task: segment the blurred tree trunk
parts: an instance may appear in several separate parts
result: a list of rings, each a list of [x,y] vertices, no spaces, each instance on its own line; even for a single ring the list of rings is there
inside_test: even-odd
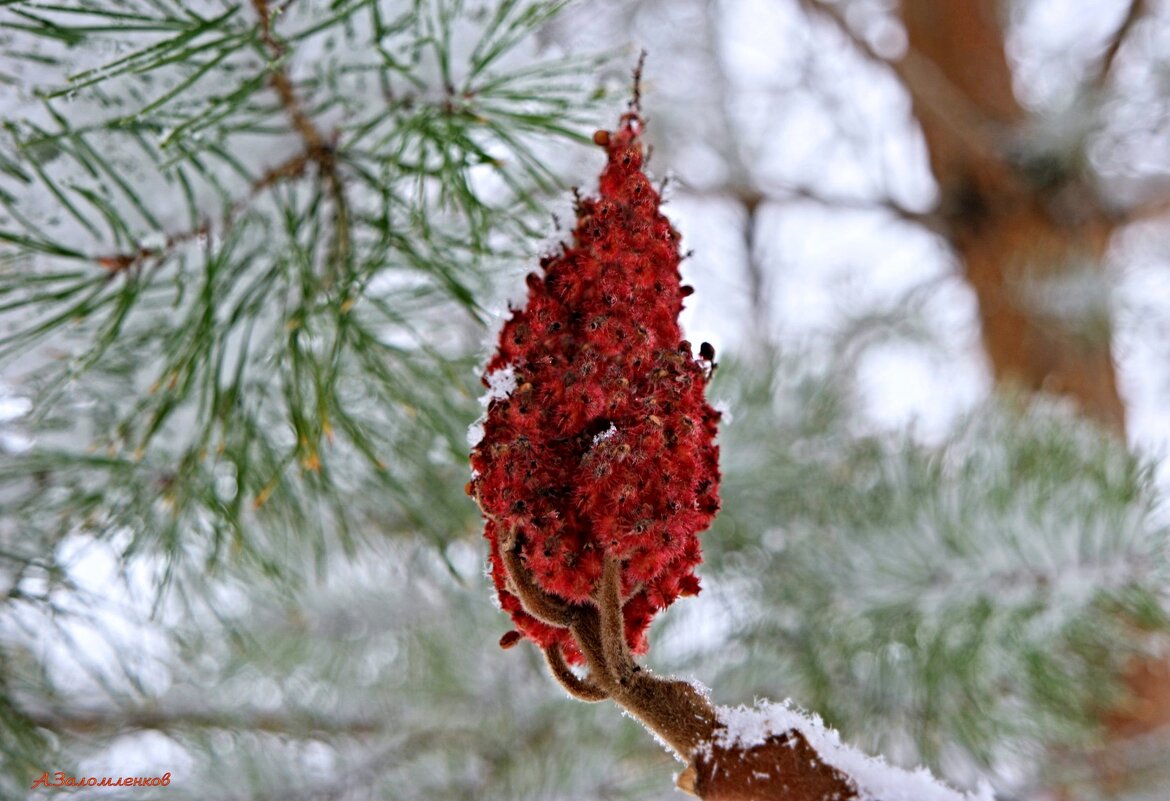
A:
[[[977,297],[984,345],[997,385],[1027,392],[1047,391],[1071,398],[1084,414],[1124,437],[1125,415],[1111,353],[1111,330],[1103,268],[1108,241],[1118,221],[1078,167],[1078,154],[1030,149],[1023,126],[1027,117],[1015,95],[1005,52],[1002,0],[902,0],[901,15],[909,40],[908,56],[925,86],[934,86],[935,92],[910,90],[940,193],[944,230]]]
[[[1002,0],[902,0],[900,11],[908,39],[908,56],[924,85],[935,80],[939,95],[909,87],[939,189],[944,231],[978,300],[983,344],[998,386],[1030,392],[1047,391],[1071,398],[1083,413],[1124,439],[1125,416],[1112,355],[1105,258],[1111,235],[1120,222],[1080,167],[1083,153],[1049,151],[1028,140],[1027,115],[1015,95],[1006,55]],[[1126,771],[1116,758],[1130,741],[1158,730],[1170,722],[1170,696],[1163,682],[1170,670],[1163,661],[1136,663],[1123,679],[1131,696],[1121,707],[1100,713],[1112,743],[1107,752],[1092,756],[1101,790],[1123,791]],[[1141,3],[1135,3],[1103,65],[1104,71]],[[1058,307],[1061,282],[1075,301],[1063,310]],[[1056,788],[1057,798],[1070,797],[1063,788]]]

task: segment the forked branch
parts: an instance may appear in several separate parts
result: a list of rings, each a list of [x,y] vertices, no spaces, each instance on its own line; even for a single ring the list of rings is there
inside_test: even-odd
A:
[[[549,624],[569,629],[589,668],[588,677],[577,676],[567,664],[559,643],[543,649],[550,673],[572,697],[587,702],[600,702],[609,697],[666,743],[687,766],[677,781],[679,789],[709,801],[849,801],[859,796],[849,777],[828,765],[797,731],[778,732],[761,744],[747,747],[719,744],[719,733],[725,728],[708,698],[689,682],[652,675],[635,664],[625,639],[620,559],[607,556],[592,604],[571,605],[539,588],[521,557],[519,537],[511,530],[500,536],[499,547],[509,579],[509,586],[528,613]]]
[[[610,697],[608,692],[588,679],[580,677],[573,673],[565,661],[559,644],[554,644],[544,649],[544,654],[551,674],[572,697],[587,702],[598,702]]]
[[[571,606],[546,592],[535,583],[521,557],[519,539],[512,530],[506,536],[501,535],[500,550],[503,563],[509,579],[509,588],[520,600],[526,612],[533,617],[548,625],[560,628],[568,628],[576,617]]]
[[[627,646],[621,592],[621,567],[620,560],[612,556],[606,556],[597,597],[599,611],[601,647],[606,667],[612,680],[621,685],[626,683],[636,667]]]

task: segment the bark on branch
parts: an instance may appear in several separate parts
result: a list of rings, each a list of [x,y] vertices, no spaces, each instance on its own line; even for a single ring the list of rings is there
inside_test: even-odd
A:
[[[588,666],[588,676],[577,675],[566,663],[558,645],[547,648],[544,655],[552,675],[573,697],[592,703],[609,699],[645,725],[688,766],[676,780],[679,788],[706,801],[851,801],[862,797],[863,782],[830,762],[798,727],[782,723],[761,737],[746,741],[732,730],[706,695],[689,682],[673,678],[657,676],[635,664],[627,646],[623,623],[620,561],[611,557],[605,560],[602,577],[592,603],[568,604],[544,591],[531,576],[515,536],[502,543],[509,583],[527,612],[569,630]],[[960,794],[954,793],[954,801],[962,801]],[[884,765],[883,770],[899,772]]]

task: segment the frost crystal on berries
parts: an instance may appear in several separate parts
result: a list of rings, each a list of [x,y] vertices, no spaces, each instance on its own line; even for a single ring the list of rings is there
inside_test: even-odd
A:
[[[482,436],[470,454],[474,477],[469,488],[484,512],[494,581],[502,604],[522,634],[544,647],[558,643],[570,661],[581,661],[568,630],[548,626],[527,614],[509,586],[500,550],[501,537],[516,538],[526,570],[541,589],[570,603],[591,604],[606,555],[621,559],[623,609],[627,640],[634,653],[645,651],[645,633],[653,615],[681,595],[697,594],[700,585],[693,571],[701,560],[698,534],[708,527],[719,507],[718,448],[714,442],[719,414],[703,399],[710,363],[694,357],[677,320],[690,288],[680,285],[680,236],[659,210],[659,197],[642,170],[641,117],[630,112],[615,132],[599,132],[594,140],[608,151],[597,197],[579,199],[572,244],[542,259],[543,275],[529,274],[527,303],[505,325],[482,382],[489,390]]]
[[[617,432],[616,426],[611,422],[609,428],[597,434],[593,438],[593,445],[596,446],[615,435]]]
[[[488,390],[482,400],[485,405],[490,404],[490,401],[508,397],[516,388],[517,384],[515,371],[513,367],[509,365],[485,374],[485,380]]]

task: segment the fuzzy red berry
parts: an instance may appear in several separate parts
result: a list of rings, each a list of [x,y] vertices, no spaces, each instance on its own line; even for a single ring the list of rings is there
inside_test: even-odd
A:
[[[503,606],[522,634],[543,646],[559,644],[569,662],[581,661],[568,630],[544,624],[528,614],[509,587],[500,538],[517,542],[525,569],[540,589],[571,604],[591,604],[606,556],[620,558],[627,643],[635,654],[646,650],[645,632],[654,614],[682,595],[695,595],[700,587],[693,571],[701,560],[698,534],[708,527],[719,507],[718,447],[714,442],[719,415],[703,398],[710,364],[696,359],[677,321],[689,288],[681,286],[679,236],[659,210],[660,197],[642,170],[641,117],[629,112],[616,131],[596,133],[593,140],[607,151],[608,161],[600,176],[599,196],[579,199],[573,244],[542,260],[543,276],[529,275],[527,304],[506,323],[483,380],[490,391],[482,438],[470,454],[474,477],[470,488],[487,519],[485,535],[491,545],[491,572]]]

